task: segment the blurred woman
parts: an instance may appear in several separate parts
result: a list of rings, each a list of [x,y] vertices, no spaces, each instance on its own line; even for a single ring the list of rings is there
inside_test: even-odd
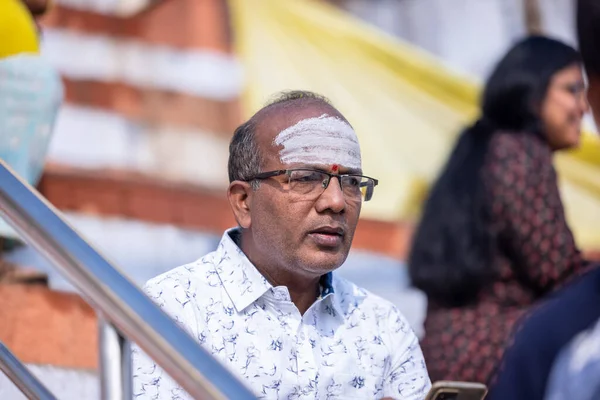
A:
[[[546,37],[530,37],[515,45],[498,64],[486,84],[482,98],[482,117],[462,133],[441,174],[432,188],[414,238],[409,257],[410,276],[414,285],[428,296],[428,309],[422,346],[432,381],[444,379],[487,382],[501,356],[513,324],[530,305],[585,268],[587,264],[582,258],[566,221],[553,165],[553,152],[574,147],[579,142],[582,118],[588,109],[579,56],[572,47]]]

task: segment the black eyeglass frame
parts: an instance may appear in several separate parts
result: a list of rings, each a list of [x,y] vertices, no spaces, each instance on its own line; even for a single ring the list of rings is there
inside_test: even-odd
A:
[[[370,201],[373,195],[374,189],[378,184],[378,180],[364,175],[348,173],[345,174],[331,173],[321,170],[306,168],[295,168],[291,169],[285,169],[269,171],[258,174],[253,177],[247,179],[244,181],[250,182],[256,180],[263,180],[278,176],[285,175],[290,176],[292,172],[296,171],[317,172],[328,176],[328,179],[322,182],[323,190],[327,189],[333,177],[337,177],[341,188],[343,190],[341,181],[343,177],[354,177],[362,179],[366,177],[367,181],[361,183],[361,187],[368,186],[368,180],[374,181],[373,182],[372,190],[365,193],[364,201]]]

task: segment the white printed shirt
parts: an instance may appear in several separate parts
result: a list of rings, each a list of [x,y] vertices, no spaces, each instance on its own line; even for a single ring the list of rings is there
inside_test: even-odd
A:
[[[322,295],[302,316],[292,301],[286,287],[274,287],[261,275],[236,244],[230,235],[238,236],[236,229],[225,232],[217,250],[195,262],[175,269],[151,280],[144,286],[148,295],[208,351],[243,381],[261,399],[379,399],[387,396],[401,400],[419,400],[424,398],[431,386],[418,340],[405,319],[391,303],[330,273],[321,279]],[[186,399],[191,398],[141,351],[134,348],[134,393],[136,399]]]

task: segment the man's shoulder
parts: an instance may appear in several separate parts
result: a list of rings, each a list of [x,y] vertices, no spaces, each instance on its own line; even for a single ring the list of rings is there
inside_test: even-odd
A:
[[[364,311],[370,311],[377,314],[388,314],[398,315],[402,318],[404,318],[392,302],[366,289],[361,287],[353,282],[334,274],[333,279],[334,291],[339,294],[339,302],[347,309],[359,308]]]
[[[144,286],[144,290],[149,293],[182,286],[187,286],[191,284],[195,286],[208,282],[208,278],[214,269],[213,257],[213,253],[209,253],[196,261],[174,268],[159,275],[147,281]]]
[[[334,281],[334,290],[340,293],[338,301],[346,326],[359,336],[376,338],[374,344],[383,344],[389,355],[410,353],[419,349],[418,340],[412,327],[405,317],[392,302],[341,277]]]

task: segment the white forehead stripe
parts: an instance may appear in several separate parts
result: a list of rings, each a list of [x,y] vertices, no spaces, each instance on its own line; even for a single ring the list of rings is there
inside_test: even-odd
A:
[[[282,131],[275,137],[274,144],[284,147],[280,152],[280,161],[285,164],[297,163],[310,164],[337,164],[344,167],[354,169],[361,169],[361,157],[359,144],[356,134],[350,125],[341,119],[324,114],[319,117],[305,119]]]

